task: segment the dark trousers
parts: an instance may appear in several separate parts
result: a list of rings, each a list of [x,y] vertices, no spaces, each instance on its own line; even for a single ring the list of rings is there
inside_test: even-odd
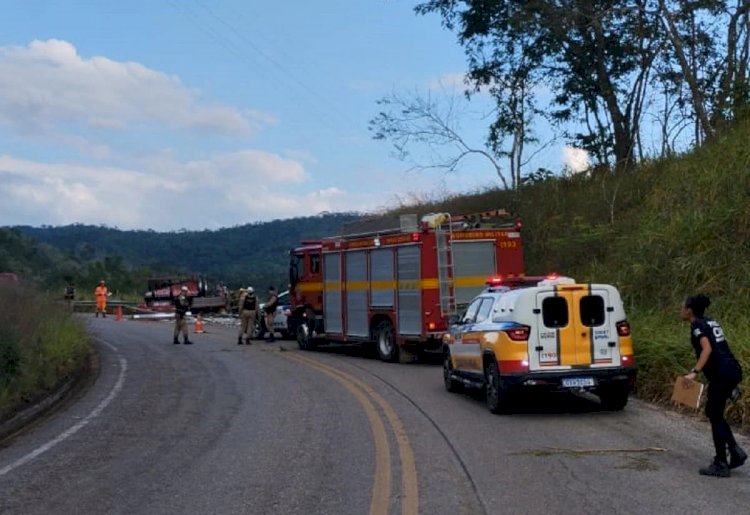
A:
[[[738,374],[733,372],[722,376],[715,380],[709,382],[705,412],[711,424],[713,440],[715,445],[716,457],[719,461],[727,463],[727,448],[736,446],[737,444],[730,427],[724,416],[727,401],[733,389],[739,384],[741,377],[741,373]]]

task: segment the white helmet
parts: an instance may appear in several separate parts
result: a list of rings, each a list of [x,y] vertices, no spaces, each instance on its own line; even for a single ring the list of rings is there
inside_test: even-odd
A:
[[[247,291],[247,293],[251,294],[254,293],[254,290],[252,286],[248,286]]]
[[[181,291],[188,291],[188,287],[183,285],[181,288]]]

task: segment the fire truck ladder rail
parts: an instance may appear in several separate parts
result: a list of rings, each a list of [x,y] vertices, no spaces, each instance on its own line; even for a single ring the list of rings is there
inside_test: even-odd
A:
[[[442,314],[445,318],[456,313],[456,307],[453,283],[452,236],[452,222],[450,214],[446,213],[447,219],[447,224],[441,224],[436,227],[436,242],[438,277],[440,300],[440,306]]]

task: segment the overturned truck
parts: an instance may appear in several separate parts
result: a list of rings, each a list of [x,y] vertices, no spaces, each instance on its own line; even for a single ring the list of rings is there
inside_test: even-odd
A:
[[[147,280],[147,290],[144,295],[144,308],[150,311],[165,312],[174,310],[174,298],[179,295],[183,286],[188,287],[188,295],[191,299],[192,311],[198,313],[212,312],[225,314],[229,308],[230,299],[227,291],[220,282],[215,288],[209,289],[207,282],[201,277],[187,277],[165,276],[163,277],[154,277]]]

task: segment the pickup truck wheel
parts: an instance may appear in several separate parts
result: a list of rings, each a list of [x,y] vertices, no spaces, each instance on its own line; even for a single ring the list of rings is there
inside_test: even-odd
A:
[[[605,387],[600,389],[596,392],[600,399],[602,409],[610,411],[619,411],[625,408],[627,404],[629,395],[629,388],[618,386],[616,387]]]
[[[491,413],[498,414],[506,412],[508,404],[508,393],[507,389],[503,384],[496,361],[493,358],[485,367],[485,382],[486,404]]]
[[[453,371],[454,369],[449,351],[444,353],[443,368],[443,372],[444,384],[447,391],[453,393],[457,393],[461,391],[461,384],[452,378]]]
[[[395,336],[393,327],[389,321],[382,321],[376,330],[376,346],[379,357],[382,361],[389,362],[394,362],[398,361],[399,350],[395,340]]]

